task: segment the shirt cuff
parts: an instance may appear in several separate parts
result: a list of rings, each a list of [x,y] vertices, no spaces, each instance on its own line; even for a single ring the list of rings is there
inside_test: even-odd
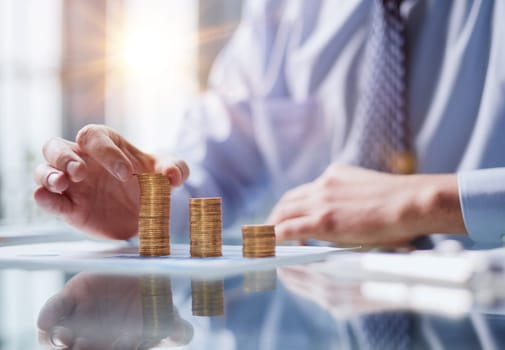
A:
[[[471,239],[477,242],[503,242],[505,238],[505,168],[494,168],[469,171],[458,173],[458,183],[460,200],[465,226]]]

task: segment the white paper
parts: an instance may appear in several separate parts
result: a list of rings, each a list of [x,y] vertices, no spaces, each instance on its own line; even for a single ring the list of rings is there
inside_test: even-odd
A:
[[[65,242],[21,245],[0,247],[0,266],[29,269],[48,269],[72,272],[88,271],[108,273],[158,273],[197,278],[220,278],[249,271],[274,269],[279,266],[312,262],[324,260],[328,255],[346,250],[345,248],[311,247],[303,246],[276,246],[276,257],[266,258],[242,258],[242,246],[223,246],[223,256],[215,258],[194,258],[190,257],[188,245],[171,245],[171,256],[161,257],[139,257],[138,248],[130,245],[126,242],[116,242],[76,241],[74,242]]]

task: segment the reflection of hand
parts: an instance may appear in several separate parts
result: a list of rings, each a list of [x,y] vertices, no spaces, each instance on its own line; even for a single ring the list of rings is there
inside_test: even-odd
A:
[[[166,345],[179,345],[186,344],[191,340],[193,331],[192,326],[180,318],[174,309],[172,324],[160,324],[160,335],[159,339],[153,339],[151,334],[145,335],[148,320],[143,320],[143,300],[139,277],[95,275],[81,273],[69,281],[60,293],[54,296],[46,302],[39,315],[38,324],[41,343],[51,349],[71,348],[100,349],[138,349],[146,348],[154,342],[161,342]],[[166,332],[169,336],[163,337]]]
[[[274,208],[268,221],[276,226],[276,233],[279,240],[303,240],[311,238],[335,242],[339,244],[353,244],[387,246],[403,245],[420,235],[436,232],[455,233],[465,232],[459,201],[456,175],[394,175],[348,166],[333,164],[316,180],[287,192]]]
[[[104,126],[89,125],[79,131],[75,143],[54,137],[43,146],[43,153],[47,163],[39,165],[35,172],[35,180],[39,186],[34,193],[35,201],[47,211],[61,216],[70,224],[91,234],[126,240],[136,234],[137,228],[138,198],[138,184],[132,174],[137,173],[152,172],[163,173],[169,178],[171,185],[178,186],[189,176],[189,170],[185,162],[172,158],[158,158],[140,151],[111,129]]]
[[[385,311],[388,307],[383,304],[370,301],[363,297],[360,290],[360,284],[356,281],[341,281],[333,279],[329,276],[317,271],[311,270],[310,266],[301,266],[297,267],[284,267],[278,269],[279,278],[289,291],[315,303],[332,315],[335,319],[346,319],[365,314],[381,311]]]

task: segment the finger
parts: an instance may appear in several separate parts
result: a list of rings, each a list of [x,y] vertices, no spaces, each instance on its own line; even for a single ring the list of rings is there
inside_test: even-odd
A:
[[[131,349],[140,350],[143,348],[134,345],[138,344],[141,344],[141,342],[146,340],[139,340],[139,337],[135,337],[130,334],[130,332],[126,331],[125,331],[116,338],[112,343],[109,348],[109,349],[114,350],[118,350]]]
[[[61,193],[67,189],[70,183],[70,182],[64,172],[52,167],[47,164],[42,164],[36,167],[34,175],[34,179],[37,184],[44,187],[51,192],[57,193]]]
[[[92,340],[84,337],[78,337],[75,341],[73,345],[72,350],[90,350],[104,348],[108,348],[103,344],[99,344],[103,346],[98,346],[98,347],[93,344]]]
[[[57,294],[50,298],[41,309],[37,322],[37,325],[40,330],[48,332],[52,330],[63,319],[69,316],[73,311],[76,305],[76,301],[72,296],[67,293],[62,292],[62,293]]]
[[[304,240],[312,238],[316,238],[317,234],[316,230],[317,226],[317,218],[310,216],[304,216],[286,220],[276,225],[276,238],[278,241],[293,240]]]
[[[130,179],[134,171],[132,163],[120,148],[118,144],[122,143],[122,137],[109,128],[97,125],[89,125],[80,130],[76,138],[77,143],[80,149],[100,164],[111,174],[121,181],[125,182]]]
[[[290,202],[284,201],[280,202],[275,206],[266,222],[272,225],[276,225],[281,222],[290,219],[306,215],[310,210],[311,207],[308,200],[306,199],[303,201],[298,200],[288,201]]]
[[[38,335],[39,344],[43,346],[43,348],[50,349],[68,349],[72,348],[73,340],[73,333],[70,329],[58,326],[53,329],[49,331],[39,330]]]
[[[51,138],[43,147],[43,156],[50,165],[57,169],[67,173],[73,182],[80,182],[86,177],[87,171],[86,165],[82,158],[76,153],[76,146],[75,144],[60,138]]]
[[[74,340],[74,334],[72,330],[66,327],[60,326],[55,326],[51,331],[49,340],[54,349],[67,349],[72,347]]]
[[[312,183],[306,183],[285,192],[281,199],[282,200],[288,200],[288,201],[304,199],[309,194],[314,190],[314,184]]]
[[[300,212],[300,203],[308,203],[307,199],[314,191],[312,183],[307,183],[286,192],[281,198],[273,209],[271,213],[266,221],[269,224],[275,224],[282,221],[284,219],[301,215]]]
[[[58,215],[63,215],[71,213],[73,205],[69,198],[62,194],[53,193],[41,186],[36,189],[34,193],[34,199],[37,204],[43,209],[53,214]]]
[[[161,173],[167,176],[172,186],[180,186],[189,177],[190,171],[188,166],[186,162],[182,160],[170,158],[161,159],[156,163],[155,170],[157,173]]]

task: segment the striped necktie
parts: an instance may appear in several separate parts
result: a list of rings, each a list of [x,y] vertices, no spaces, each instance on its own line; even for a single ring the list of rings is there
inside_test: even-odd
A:
[[[415,172],[415,163],[410,140],[407,112],[407,91],[406,26],[400,12],[400,4],[402,0],[374,0],[364,65],[364,74],[354,122],[349,138],[356,153],[352,156],[355,164],[364,167],[386,172],[407,174]]]
[[[360,166],[386,172],[408,174],[415,172],[415,163],[411,148],[407,114],[406,25],[400,13],[401,0],[373,0],[371,22],[367,46],[363,84],[355,119],[350,136],[350,140],[356,153],[353,160]],[[373,315],[362,316],[360,324],[361,332],[360,349],[377,349],[405,350],[411,346],[410,336],[412,325],[412,316],[406,312],[380,312]]]
[[[357,341],[360,350],[374,350],[378,349],[397,350],[407,350],[412,347],[413,321],[413,315],[407,311],[390,312],[381,312],[363,316],[358,319],[357,337]]]

